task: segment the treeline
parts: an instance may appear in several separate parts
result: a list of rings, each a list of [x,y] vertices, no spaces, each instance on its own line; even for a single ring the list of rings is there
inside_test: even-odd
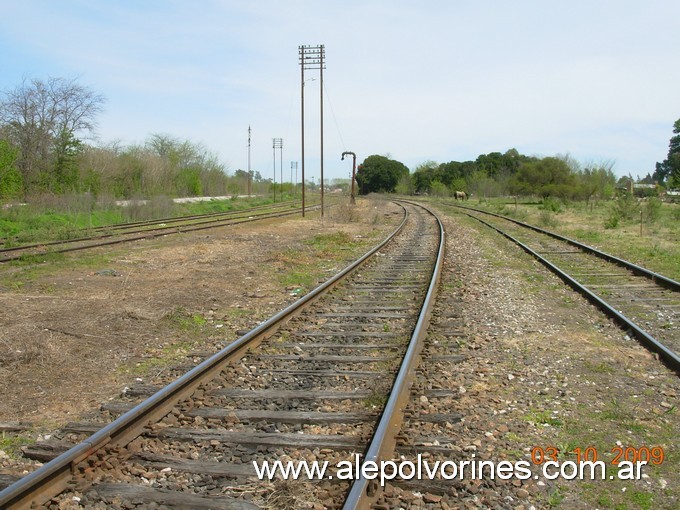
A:
[[[418,166],[412,173],[401,163],[386,156],[369,156],[358,168],[356,180],[361,194],[376,192],[397,192],[403,194],[429,194],[444,196],[461,191],[481,197],[508,195],[550,197],[575,200],[589,200],[593,198],[611,198],[617,189],[631,189],[632,176],[624,176],[617,180],[612,170],[613,162],[581,164],[569,156],[547,157],[542,158],[520,154],[515,148],[504,153],[496,152],[480,155],[473,161],[439,163],[428,161]],[[680,118],[674,124],[667,159],[657,164],[653,174],[648,174],[637,182],[654,185],[643,192],[654,196],[665,189],[680,188]]]
[[[249,192],[258,193],[269,191],[271,182],[262,178],[259,173],[239,170],[231,177],[217,157],[202,145],[163,134],[153,134],[140,144],[125,146],[115,143],[104,145],[93,144],[97,116],[102,110],[104,98],[73,80],[50,78],[45,81],[36,79],[26,80],[20,85],[0,96],[0,199],[20,199],[43,194],[73,194],[88,193],[96,197],[132,198],[159,196],[216,196]]]
[[[549,157],[543,158],[521,155],[515,148],[503,153],[497,152],[481,155],[474,161],[453,161],[446,163],[425,162],[409,173],[402,164],[383,156],[370,156],[360,166],[357,175],[361,193],[385,191],[406,194],[425,194],[448,196],[457,190],[481,197],[508,195],[528,195],[569,199],[607,198],[613,196],[618,181],[611,169],[613,164],[607,163],[582,166],[570,157]]]

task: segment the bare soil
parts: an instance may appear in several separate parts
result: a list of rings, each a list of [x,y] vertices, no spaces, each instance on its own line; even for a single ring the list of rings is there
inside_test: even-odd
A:
[[[287,282],[281,277],[297,262],[312,261],[305,268],[318,282],[345,267],[342,259],[353,260],[393,229],[400,214],[398,206],[362,200],[354,212],[346,208],[330,209],[323,222],[316,213],[304,218],[273,220],[173,236],[97,250],[99,254],[73,255],[35,267],[22,265],[1,268],[0,287],[0,422],[27,422],[40,429],[58,427],[119,394],[124,387],[162,371],[166,361],[181,358],[191,351],[213,351],[238,337],[238,330],[250,329],[307,290],[302,284]],[[304,241],[341,231],[347,233],[352,242],[339,254],[323,259]]]
[[[661,447],[667,456],[661,465],[649,465],[642,480],[533,480],[510,489],[484,482],[471,482],[460,490],[462,498],[453,506],[419,493],[393,492],[387,498],[402,508],[580,508],[625,509],[678,508],[680,420],[677,413],[680,379],[633,339],[526,254],[470,220],[455,215],[445,220],[448,239],[447,266],[439,296],[455,301],[461,309],[466,336],[457,352],[467,357],[446,380],[446,385],[459,389],[460,398],[443,412],[458,412],[465,418],[449,431],[456,443],[484,458],[510,461],[531,460],[531,453],[556,452],[560,461],[576,459],[573,450],[591,447],[608,465],[608,474],[617,472],[611,463],[617,448]],[[19,420],[35,424],[34,434],[74,419],[112,398],[138,378],[146,382],[192,351],[214,350],[284,307],[309,286],[289,277],[301,264],[318,281],[344,266],[337,254],[315,251],[307,242],[316,236],[346,231],[354,242],[339,251],[348,261],[378,242],[397,222],[399,206],[361,201],[355,221],[307,219],[264,222],[130,245],[77,264],[74,257],[39,269],[14,266],[0,272],[0,422]],[[0,453],[0,467],[18,464],[4,461]]]

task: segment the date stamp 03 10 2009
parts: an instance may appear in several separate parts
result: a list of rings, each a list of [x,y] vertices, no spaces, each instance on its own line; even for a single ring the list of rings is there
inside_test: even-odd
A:
[[[665,458],[665,453],[662,447],[658,446],[651,447],[643,446],[638,448],[627,446],[618,445],[611,449],[613,457],[610,463],[613,465],[618,465],[623,461],[634,463],[640,462],[655,465],[661,465]],[[532,463],[539,465],[549,461],[558,462],[563,454],[559,448],[552,446],[542,447],[536,446],[531,449],[531,459]],[[597,462],[600,456],[597,449],[591,445],[584,449],[578,447],[566,452],[575,455],[576,459],[576,463],[587,462]]]

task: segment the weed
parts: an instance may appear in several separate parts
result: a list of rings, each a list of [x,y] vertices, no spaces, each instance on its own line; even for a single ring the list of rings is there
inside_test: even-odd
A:
[[[562,421],[552,416],[552,414],[546,410],[541,411],[532,411],[526,416],[526,420],[537,425],[549,425],[555,427],[560,427],[564,424]]]
[[[652,508],[653,494],[636,491],[635,490],[631,492],[630,498],[633,502],[637,504],[640,509],[644,510],[648,510]]]
[[[620,421],[624,420],[627,416],[625,409],[621,405],[617,398],[613,398],[607,407],[601,414],[602,419],[616,421]]]
[[[547,504],[548,502],[549,507],[553,508],[558,506],[561,504],[565,497],[562,493],[562,490],[558,487],[553,491],[549,494]]]
[[[354,223],[358,221],[359,217],[356,207],[346,203],[343,203],[329,209],[329,219],[337,223],[344,224],[350,223]]]
[[[604,228],[607,229],[614,229],[618,227],[620,219],[620,216],[616,213],[612,212],[611,214],[606,220],[604,224]]]
[[[556,444],[559,451],[559,458],[563,459],[568,456],[574,456],[575,454],[573,453],[576,448],[580,447],[580,442],[577,440],[571,439],[565,442]]]
[[[604,239],[601,233],[596,231],[583,229],[577,229],[573,232],[573,236],[577,239],[585,242],[596,243],[600,242]]]
[[[598,373],[606,373],[610,374],[614,372],[614,370],[610,365],[603,361],[598,364],[594,364],[586,363],[586,366],[592,371]]]
[[[252,311],[248,310],[249,309],[237,308],[230,308],[225,311],[225,314],[230,318],[235,318],[233,319],[239,318],[246,317],[252,314]]]
[[[317,256],[324,256],[326,257],[335,255],[335,251],[340,247],[352,244],[352,237],[346,232],[342,231],[331,233],[317,235],[303,243],[310,246],[317,252]]]
[[[207,320],[199,314],[190,314],[181,307],[177,307],[171,312],[165,316],[165,319],[171,323],[176,328],[190,334],[199,334],[203,332],[207,323]]]
[[[146,358],[142,361],[136,363],[132,369],[126,368],[122,368],[123,371],[134,374],[145,376],[149,374],[153,371],[161,371],[175,364],[179,361],[183,359],[193,346],[192,342],[186,340],[173,343],[164,347],[160,350],[150,353],[150,357]]]
[[[600,495],[596,500],[598,504],[599,505],[605,508],[610,508],[613,503],[612,499],[607,495]]]
[[[16,459],[21,457],[21,448],[26,445],[33,444],[36,440],[24,436],[7,434],[3,432],[0,436],[0,450],[4,451],[10,458]]]
[[[538,223],[543,227],[549,227],[553,228],[558,227],[559,223],[552,212],[546,209],[541,212],[538,217]]]
[[[639,210],[639,201],[633,196],[629,194],[625,194],[618,197],[613,206],[613,211],[622,219],[627,220],[631,220],[635,218]]]
[[[651,223],[656,222],[660,218],[661,214],[662,203],[660,199],[656,197],[651,197],[646,200],[643,210],[645,220]]]
[[[562,207],[559,201],[552,197],[546,197],[538,208],[544,211],[548,211],[552,212],[557,213],[561,212]]]
[[[385,392],[378,389],[374,389],[369,396],[362,400],[364,406],[371,409],[378,408],[383,408],[387,401],[387,396]]]

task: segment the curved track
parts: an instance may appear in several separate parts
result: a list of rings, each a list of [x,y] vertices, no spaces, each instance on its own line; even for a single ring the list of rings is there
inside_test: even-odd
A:
[[[411,204],[403,204],[409,214],[393,236],[320,287],[142,401],[134,396],[146,393],[149,387],[127,392],[128,401],[105,406],[96,422],[66,426],[57,441],[32,447],[33,455],[53,460],[0,493],[0,507],[21,508],[39,501],[56,508],[72,500],[89,509],[103,505],[121,508],[153,501],[171,507],[219,508],[257,508],[259,503],[279,508],[310,489],[310,483],[256,481],[253,461],[320,460],[336,465],[342,459],[352,460],[365,452],[368,459],[391,455],[434,298],[443,252],[443,230],[438,220],[427,210]],[[343,505],[350,485],[328,477],[312,486],[316,498],[331,508]],[[350,493],[347,508],[361,507],[376,493],[360,479]]]
[[[536,258],[634,335],[648,348],[659,355],[673,369],[680,372],[680,283],[656,273],[578,242],[528,224],[496,214],[459,206],[455,206],[465,210],[465,214],[481,222],[505,236]]]

